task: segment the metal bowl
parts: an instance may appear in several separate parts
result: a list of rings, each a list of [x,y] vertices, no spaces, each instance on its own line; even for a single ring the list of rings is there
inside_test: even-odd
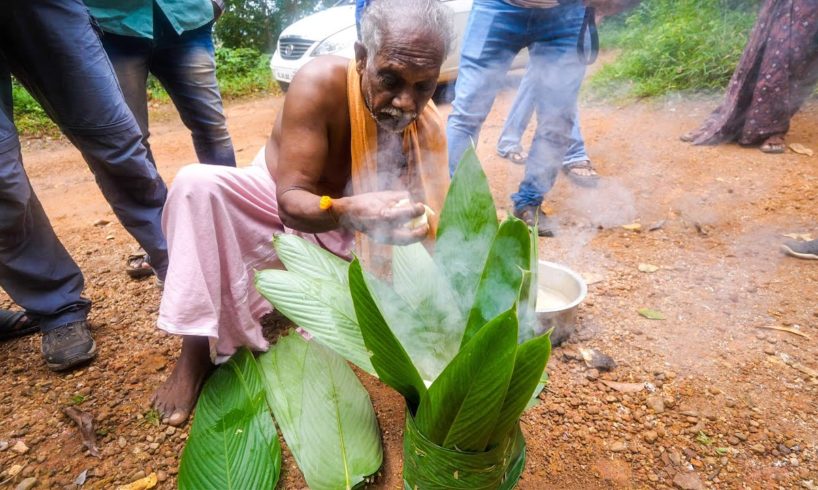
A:
[[[539,290],[536,313],[540,328],[539,333],[543,333],[553,327],[551,338],[552,345],[557,346],[566,340],[576,329],[576,314],[579,304],[587,297],[587,285],[579,274],[564,266],[556,263],[545,261],[539,261],[538,276],[538,286]]]

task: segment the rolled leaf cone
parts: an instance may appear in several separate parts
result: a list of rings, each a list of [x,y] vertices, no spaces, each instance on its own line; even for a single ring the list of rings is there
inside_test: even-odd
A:
[[[403,468],[404,486],[406,490],[438,490],[447,489],[492,490],[496,489],[507,490],[514,488],[521,475],[525,462],[525,441],[518,423],[506,439],[490,450],[483,452],[465,452],[438,446],[427,439],[417,428],[413,417],[407,410],[404,437],[404,464]]]

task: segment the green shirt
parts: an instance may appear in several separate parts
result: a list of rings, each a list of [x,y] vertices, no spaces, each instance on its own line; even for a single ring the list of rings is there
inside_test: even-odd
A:
[[[103,31],[115,34],[153,39],[154,35],[154,0],[84,0],[91,13],[98,21]],[[198,28],[213,20],[214,14],[211,0],[155,0],[155,4],[159,7],[178,34]]]

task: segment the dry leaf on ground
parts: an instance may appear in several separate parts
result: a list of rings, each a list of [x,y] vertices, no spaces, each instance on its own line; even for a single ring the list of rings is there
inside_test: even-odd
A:
[[[602,383],[618,392],[627,393],[636,393],[646,389],[645,383],[633,383],[617,382],[605,380],[602,380]]]
[[[788,234],[783,234],[784,237],[790,238],[796,240],[809,241],[813,240],[812,235],[809,233],[786,233]]]
[[[798,154],[809,156],[813,156],[814,154],[813,150],[801,144],[797,143],[792,143],[788,145],[792,151]]]
[[[653,320],[665,320],[666,318],[664,314],[660,311],[648,308],[641,308],[637,310],[640,315],[648,319]]]

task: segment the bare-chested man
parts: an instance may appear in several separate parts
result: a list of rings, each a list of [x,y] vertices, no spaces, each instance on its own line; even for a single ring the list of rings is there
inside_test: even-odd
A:
[[[406,222],[426,212],[421,202],[440,207],[448,181],[444,126],[430,99],[452,39],[450,12],[437,0],[380,0],[368,8],[362,23],[362,41],[356,44],[354,62],[336,56],[319,57],[303,67],[293,81],[266,148],[263,165],[240,169],[194,165],[183,168],[175,179],[167,201],[163,223],[169,243],[170,263],[158,321],[160,329],[183,336],[182,351],[173,371],[154,396],[154,405],[169,425],[180,425],[187,419],[211,367],[243,346],[264,351],[268,345],[262,334],[258,319],[271,308],[253,288],[253,270],[280,266],[271,243],[273,234],[296,233],[343,257],[349,257],[355,232],[391,244],[408,244],[428,237],[429,226],[407,229]],[[409,197],[411,204],[395,205]]]

